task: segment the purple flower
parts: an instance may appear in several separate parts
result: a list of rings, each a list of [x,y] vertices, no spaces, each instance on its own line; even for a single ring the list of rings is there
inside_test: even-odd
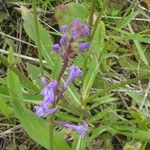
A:
[[[64,34],[60,40],[60,45],[62,46],[66,46],[67,44],[67,34]]]
[[[70,31],[71,29],[71,35],[75,41],[75,39],[77,39],[85,37],[89,35],[90,34],[90,30],[88,26],[84,23],[81,23],[79,19],[75,19],[72,25]]]
[[[68,26],[67,25],[63,25],[59,27],[60,32],[66,32],[68,30]]]
[[[70,67],[70,73],[68,78],[64,84],[64,88],[66,89],[67,87],[75,78],[80,77],[84,74],[83,73],[80,69],[73,65]]]
[[[79,126],[66,123],[67,124],[63,124],[64,127],[70,128],[75,130],[80,134],[82,138],[84,138],[87,132],[88,126],[85,121],[84,121],[82,125],[79,125]]]
[[[39,117],[43,118],[47,116],[49,114],[50,114],[54,113],[57,109],[58,108],[49,109],[44,107],[40,105],[41,106],[35,106],[36,113]]]
[[[85,42],[83,43],[79,43],[79,45],[78,46],[80,51],[84,51],[86,49],[90,48],[90,43],[89,42]]]
[[[41,95],[44,96],[44,101],[49,101],[51,104],[54,100],[54,90],[56,89],[57,85],[57,81],[55,80],[51,82],[45,86],[44,87],[41,92]]]
[[[44,117],[49,114],[54,112],[55,109],[50,109],[49,111],[49,105],[55,100],[54,91],[56,89],[57,85],[57,81],[55,80],[47,84],[46,80],[43,76],[41,79],[41,80],[44,86],[44,87],[41,92],[41,95],[44,96],[44,99],[39,106],[35,106],[36,114],[40,117]]]
[[[54,44],[52,47],[53,50],[58,53],[61,51],[61,48],[59,44]]]

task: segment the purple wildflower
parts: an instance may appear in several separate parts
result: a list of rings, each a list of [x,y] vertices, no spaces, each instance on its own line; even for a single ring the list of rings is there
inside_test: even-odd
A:
[[[89,42],[85,42],[83,43],[79,43],[78,47],[79,45],[79,50],[81,51],[85,51],[84,50],[89,48],[90,47],[90,43]]]
[[[54,109],[50,109],[49,111],[49,105],[55,100],[54,93],[55,88],[56,90],[57,85],[57,81],[55,80],[47,84],[46,81],[46,79],[45,78],[41,78],[42,82],[44,86],[44,87],[41,92],[41,95],[44,96],[44,99],[39,106],[35,106],[36,112],[36,114],[40,117],[44,117],[48,114],[53,113]]]
[[[84,74],[83,73],[80,69],[73,65],[70,67],[70,73],[68,78],[64,84],[64,88],[66,89],[67,87],[75,78],[80,77]]]
[[[62,46],[66,46],[67,44],[67,34],[65,34],[61,37],[60,42],[61,47]]]
[[[63,25],[59,27],[60,32],[66,32],[68,30],[68,26],[67,25]]]
[[[58,53],[61,51],[61,48],[59,44],[54,44],[52,47],[53,50]]]
[[[39,117],[43,118],[47,116],[49,114],[55,113],[54,112],[58,109],[56,108],[49,109],[40,105],[41,106],[35,106],[36,113]]]
[[[88,26],[84,23],[81,23],[79,19],[75,19],[72,25],[70,31],[71,29],[71,34],[74,40],[77,39],[85,37],[89,35],[90,34],[90,30]]]
[[[84,121],[82,125],[79,125],[79,126],[66,123],[67,124],[63,124],[64,127],[70,128],[75,130],[80,134],[82,138],[84,138],[87,132],[88,125],[87,125],[85,121]]]
[[[44,101],[47,101],[48,100],[51,104],[54,100],[54,90],[56,89],[57,85],[57,81],[55,80],[51,82],[45,86],[41,92],[41,95],[44,96]]]

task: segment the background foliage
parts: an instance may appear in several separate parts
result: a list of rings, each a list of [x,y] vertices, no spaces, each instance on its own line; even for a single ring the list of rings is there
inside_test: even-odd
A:
[[[49,126],[46,120],[40,119],[34,114],[33,105],[40,103],[42,99],[40,92],[42,86],[40,82],[40,71],[38,50],[41,49],[42,60],[44,69],[44,75],[50,79],[56,79],[62,65],[62,61],[60,57],[53,53],[51,49],[52,44],[58,41],[60,34],[57,26],[71,23],[74,18],[78,18],[83,21],[91,25],[92,30],[91,39],[91,47],[87,52],[79,54],[75,59],[73,63],[81,68],[84,72],[82,79],[77,79],[68,89],[65,94],[66,99],[62,101],[59,106],[61,110],[56,113],[57,118],[63,121],[73,122],[78,124],[82,116],[88,122],[89,128],[88,135],[83,140],[73,131],[68,131],[66,128],[56,127],[54,137],[54,149],[74,150],[95,149],[107,149],[142,150],[149,149],[150,137],[149,125],[150,123],[149,115],[150,83],[149,79],[150,73],[150,52],[149,48],[150,38],[150,32],[149,28],[150,22],[149,1],[145,1],[141,2],[137,0],[132,1],[128,0],[122,1],[87,0],[81,1],[56,1],[52,0],[38,1],[36,3],[37,13],[34,8],[35,4],[33,0],[19,1],[13,1],[9,0],[0,3],[1,8],[0,15],[0,22],[1,26],[0,31],[1,36],[0,47],[1,45],[0,54],[0,112],[1,120],[0,127],[1,149],[10,146],[11,150],[19,147],[19,145],[27,147],[31,149],[48,149],[49,145]],[[93,22],[89,22],[89,17],[92,13],[94,7]],[[65,77],[61,82],[65,82]],[[10,139],[6,138],[10,135]],[[9,146],[7,141],[11,143]]]

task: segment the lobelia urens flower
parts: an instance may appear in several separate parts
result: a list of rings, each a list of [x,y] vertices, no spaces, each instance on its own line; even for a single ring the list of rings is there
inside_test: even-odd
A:
[[[75,78],[80,77],[84,74],[83,73],[80,69],[73,65],[68,69],[70,69],[70,73],[68,78],[64,84],[64,89],[68,88],[67,87]]]
[[[83,43],[79,43],[78,46],[80,51],[83,51],[89,48],[90,48],[90,43],[89,42],[85,42]]]
[[[40,117],[45,117],[49,114],[54,113],[57,109],[58,108],[49,109],[50,104],[55,100],[54,92],[57,86],[57,81],[55,80],[49,83],[47,83],[45,78],[43,77],[42,76],[41,81],[44,87],[41,92],[41,94],[44,98],[44,99],[40,104],[39,106],[35,106],[36,114]]]
[[[59,44],[54,44],[52,47],[53,50],[58,53],[61,52],[61,46],[60,48]]]
[[[75,130],[79,133],[82,138],[84,138],[87,133],[88,127],[87,123],[86,123],[84,120],[82,125],[76,125],[62,122],[56,121],[55,123],[65,127],[68,128]]]
[[[75,39],[79,39],[87,36],[90,34],[90,30],[88,26],[84,23],[80,23],[82,22],[78,19],[75,19],[71,27],[70,26],[71,35],[75,41]]]
[[[66,25],[61,26],[59,28],[60,32],[62,32],[62,33],[67,31],[68,30],[68,26]]]
[[[90,43],[88,42],[83,42],[83,39],[81,44],[80,41],[80,40],[85,37],[89,36],[90,32],[90,30],[88,26],[84,23],[83,23],[78,19],[74,19],[73,23],[69,26],[65,25],[59,27],[59,29],[62,34],[61,38],[59,42],[59,44],[54,44],[52,47],[53,50],[57,53],[61,54],[62,57],[71,57],[75,55],[76,53],[77,52],[73,51],[75,45],[78,45],[78,49],[79,51],[83,51],[90,48]]]

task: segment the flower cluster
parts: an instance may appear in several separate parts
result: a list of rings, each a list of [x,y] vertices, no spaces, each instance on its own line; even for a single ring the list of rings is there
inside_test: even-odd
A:
[[[59,44],[55,44],[51,47],[55,52],[60,54],[62,56],[64,63],[57,80],[54,80],[48,83],[46,79],[47,78],[42,77],[41,80],[43,87],[41,94],[43,97],[43,101],[37,106],[35,106],[35,111],[38,116],[42,118],[48,117],[46,116],[53,113],[57,110],[57,105],[60,98],[63,94],[71,82],[78,77],[81,77],[83,74],[82,70],[81,70],[77,67],[73,65],[69,67],[70,73],[66,81],[63,86],[59,85],[60,78],[62,77],[65,71],[65,70],[68,66],[69,62],[69,58],[73,58],[76,54],[76,52],[72,50],[77,47],[79,51],[83,51],[89,48],[91,43],[87,42],[83,42],[83,38],[89,36],[90,32],[88,26],[84,23],[77,19],[76,18],[70,26],[64,25],[60,27],[60,31],[62,34]],[[64,127],[70,128],[75,130],[80,134],[82,138],[86,135],[87,129],[87,125],[83,120],[83,124],[79,126],[67,123],[63,123],[59,121],[54,121],[58,124],[63,126]]]
[[[66,25],[60,26],[60,31],[62,34],[61,38],[59,42],[59,44],[54,44],[52,47],[54,51],[61,54],[61,55],[66,57],[66,56],[70,57],[75,55],[75,52],[73,50],[73,46],[76,46],[76,44],[79,51],[83,51],[89,48],[90,47],[90,43],[89,42],[85,42],[81,41],[81,37],[82,38],[89,36],[90,32],[90,30],[88,26],[84,23],[82,23],[79,19],[75,19],[71,25],[69,26]]]
[[[50,109],[49,108],[53,102],[57,100],[55,95],[55,91],[58,86],[58,84],[56,80],[54,80],[49,83],[45,80],[47,79],[43,77],[42,76],[41,81],[44,87],[43,88],[41,92],[41,94],[44,98],[42,102],[41,102],[39,106],[35,106],[35,110],[37,115],[42,118],[44,118],[48,115],[54,113],[57,109],[58,108],[54,108]],[[72,65],[70,68],[70,73],[67,80],[66,81],[63,86],[65,90],[67,87],[75,78],[80,77],[84,74],[83,73],[80,69],[75,66]],[[76,130],[76,131],[80,133],[81,137],[84,137],[86,133],[87,127],[87,126],[84,121],[84,124],[80,126],[78,126],[70,124],[61,124],[65,127],[71,128]]]
[[[41,79],[41,81],[44,87],[42,91],[41,90],[41,94],[44,98],[44,99],[39,106],[35,106],[36,113],[38,116],[43,118],[47,116],[47,115],[55,112],[57,108],[49,109],[50,104],[55,100],[54,92],[57,86],[57,81],[55,80],[49,83],[48,84],[46,80],[43,76]]]

